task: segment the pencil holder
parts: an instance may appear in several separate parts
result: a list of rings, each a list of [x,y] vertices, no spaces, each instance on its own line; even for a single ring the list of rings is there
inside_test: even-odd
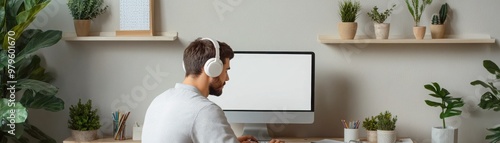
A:
[[[350,143],[352,141],[359,141],[359,129],[354,129],[344,128],[344,142],[346,143]]]

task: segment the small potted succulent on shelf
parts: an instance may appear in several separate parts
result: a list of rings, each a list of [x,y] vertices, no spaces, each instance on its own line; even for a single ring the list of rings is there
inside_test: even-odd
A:
[[[72,131],[72,137],[77,141],[91,141],[96,139],[97,137],[97,131],[100,127],[99,116],[97,113],[97,109],[92,109],[92,101],[90,100],[87,101],[86,104],[82,104],[80,98],[77,105],[73,105],[69,108],[70,114],[70,118],[68,121],[68,126]]]
[[[90,34],[90,30],[91,20],[102,14],[107,10],[108,6],[103,5],[104,1],[102,0],[68,0],[68,1],[67,5],[70,11],[72,16],[74,19],[74,24],[77,37],[78,36],[89,36]]]
[[[369,118],[365,118],[365,120],[363,122],[363,127],[366,129],[367,133],[367,138],[368,142],[377,142],[377,117],[372,116]]]
[[[482,94],[480,102],[478,105],[481,108],[487,110],[500,111],[500,98],[500,89],[499,89],[494,85],[498,85],[500,81],[500,69],[497,64],[490,60],[484,60],[483,63],[483,67],[491,74],[492,74],[493,79],[488,79],[483,81],[479,80],[472,81],[470,84],[474,86],[481,86],[488,90],[486,91]],[[496,143],[500,141],[500,124],[498,125],[497,125],[487,129],[489,131],[493,133],[491,134],[486,136],[485,139],[490,140],[491,140],[490,143]]]
[[[370,18],[374,21],[374,27],[375,31],[376,39],[388,39],[390,28],[390,23],[384,23],[386,19],[390,16],[393,10],[396,5],[394,4],[390,9],[386,9],[383,13],[379,13],[378,11],[378,7],[376,6],[373,7],[372,11],[367,13]]]
[[[426,100],[425,101],[426,104],[433,107],[441,107],[441,112],[439,117],[441,118],[443,123],[442,127],[432,127],[432,143],[456,143],[458,138],[458,130],[459,129],[447,126],[446,125],[445,119],[449,117],[460,115],[462,112],[458,108],[464,106],[464,103],[461,98],[454,98],[448,95],[451,94],[445,88],[441,88],[439,84],[435,82],[431,84],[427,84],[423,86],[434,93],[429,94],[430,96],[441,99],[441,101],[437,102]]]
[[[354,39],[357,29],[357,22],[354,21],[358,18],[358,14],[361,8],[360,2],[358,1],[346,0],[339,2],[339,8],[340,12],[339,12],[342,22],[338,24],[338,28],[340,37],[342,39]]]
[[[444,37],[445,32],[445,28],[444,23],[446,22],[448,11],[448,4],[446,3],[442,5],[439,12],[439,16],[438,14],[434,14],[432,17],[432,22],[430,27],[431,35],[432,39],[440,39]]]
[[[397,135],[395,131],[397,119],[397,115],[393,118],[391,113],[388,111],[383,112],[385,113],[380,113],[377,117],[377,143],[395,143]]]
[[[420,23],[421,16],[427,5],[430,5],[432,2],[432,0],[411,0],[411,2],[408,1],[410,0],[405,0],[406,3],[409,11],[412,16],[415,23],[414,27],[413,28],[414,35],[416,39],[423,39],[425,35],[426,29],[426,27],[425,26],[421,26],[419,25]]]

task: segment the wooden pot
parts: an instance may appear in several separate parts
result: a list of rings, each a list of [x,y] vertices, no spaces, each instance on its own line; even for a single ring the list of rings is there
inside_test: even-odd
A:
[[[390,24],[388,23],[374,23],[374,27],[375,31],[376,39],[388,39],[389,35],[390,28]]]
[[[78,36],[89,36],[90,34],[90,26],[91,20],[74,20],[74,24],[77,37]]]
[[[440,39],[444,38],[445,30],[445,26],[441,24],[442,25],[431,25],[430,27],[431,35],[432,39]]]
[[[350,39],[354,39],[354,38],[356,34],[357,28],[357,23],[355,22],[340,22],[342,23],[338,23],[338,29],[340,37],[340,39],[345,39],[343,40]]]
[[[416,26],[418,27],[413,27],[413,30],[415,38],[420,40],[424,38],[426,30],[426,27],[424,26]]]

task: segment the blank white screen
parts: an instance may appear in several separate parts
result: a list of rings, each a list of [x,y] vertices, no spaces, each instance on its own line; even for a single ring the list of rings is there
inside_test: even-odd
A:
[[[275,53],[271,54],[267,53],[235,53],[235,57],[230,62],[230,69],[228,72],[230,80],[226,82],[222,95],[220,97],[210,96],[209,99],[217,104],[224,110],[302,110],[311,111],[311,107],[312,91],[311,87],[312,77],[312,54],[279,54]]]

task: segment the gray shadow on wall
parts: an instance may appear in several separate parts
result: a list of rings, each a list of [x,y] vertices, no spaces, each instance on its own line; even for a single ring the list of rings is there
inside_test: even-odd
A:
[[[343,112],[348,105],[351,93],[351,85],[347,79],[349,79],[342,74],[334,71],[318,72],[316,73],[315,92],[315,117],[313,124],[269,124],[268,127],[273,137],[299,137],[297,138],[306,137],[343,137],[343,127],[340,120],[345,117],[349,116],[347,112]]]

